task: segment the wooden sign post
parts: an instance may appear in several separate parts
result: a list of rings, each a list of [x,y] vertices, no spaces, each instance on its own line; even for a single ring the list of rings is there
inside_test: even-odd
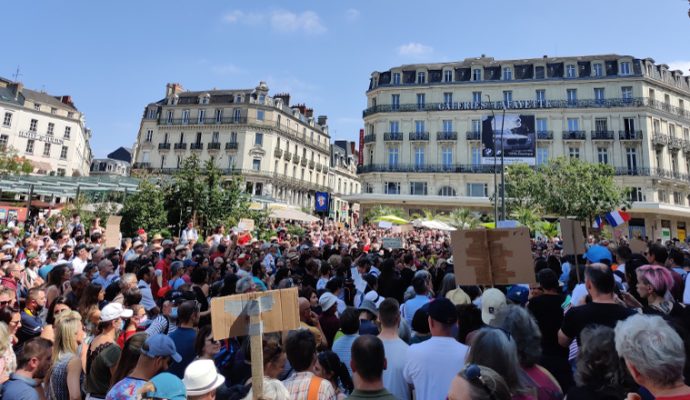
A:
[[[260,399],[263,395],[263,334],[267,333],[290,330],[299,328],[298,288],[285,289],[260,292],[255,292],[215,298],[211,299],[212,332],[215,340],[221,340],[228,337],[243,336],[250,336],[250,340],[253,399]]]

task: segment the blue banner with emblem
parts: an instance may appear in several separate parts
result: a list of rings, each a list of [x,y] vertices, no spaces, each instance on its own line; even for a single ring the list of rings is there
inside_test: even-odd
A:
[[[326,192],[316,192],[315,195],[315,211],[318,212],[328,212],[329,210],[329,194]]]

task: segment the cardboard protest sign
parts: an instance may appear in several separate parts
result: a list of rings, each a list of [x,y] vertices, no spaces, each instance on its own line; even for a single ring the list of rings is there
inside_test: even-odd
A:
[[[454,271],[457,283],[464,285],[494,285],[525,284],[536,283],[535,278],[528,228],[507,228],[505,229],[495,229],[459,230],[451,232],[451,244],[454,261]]]
[[[386,237],[382,238],[382,248],[397,249],[403,248],[402,241],[402,239],[398,237]]]
[[[582,226],[580,221],[568,219],[561,219],[560,222],[561,234],[563,242],[563,249],[564,253],[569,255],[580,254],[584,254],[586,251],[586,241],[582,230]]]
[[[245,230],[250,231],[254,230],[255,226],[255,224],[254,220],[250,219],[240,219],[239,223],[238,224],[238,228],[241,230]]]
[[[629,243],[629,246],[633,254],[642,254],[647,251],[648,246],[646,242],[642,240],[637,238],[632,238]]]
[[[400,225],[401,234],[402,233],[410,232],[414,230],[414,228],[412,224],[403,224],[405,225]]]
[[[120,224],[123,216],[110,215],[106,223],[104,238],[105,245],[104,243],[105,248],[120,248],[121,243],[120,234]]]
[[[394,226],[393,225],[391,222],[387,221],[381,221],[378,223],[378,227],[384,229],[390,229]]]

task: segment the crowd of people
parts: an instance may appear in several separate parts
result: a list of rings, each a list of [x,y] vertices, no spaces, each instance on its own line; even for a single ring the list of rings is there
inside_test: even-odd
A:
[[[16,224],[2,231],[0,242],[1,283],[0,294],[0,382],[2,399],[252,399],[252,363],[263,363],[263,399],[507,400],[596,399],[690,399],[690,365],[686,363],[690,349],[690,317],[686,304],[690,303],[690,250],[681,242],[650,242],[643,253],[633,253],[628,245],[590,239],[585,255],[563,255],[561,240],[533,241],[535,284],[481,287],[456,282],[449,232],[423,229],[389,231],[373,226],[349,227],[327,221],[303,225],[304,235],[290,234],[284,222],[275,222],[270,240],[258,240],[248,231],[217,226],[207,236],[199,233],[191,220],[178,238],[166,239],[139,229],[134,238],[123,238],[120,247],[107,248],[98,220],[86,228],[75,215],[50,226],[40,219],[32,226]],[[249,336],[215,339],[209,301],[216,296],[298,287],[300,329],[263,335],[263,360],[252,360]],[[382,248],[383,237],[401,237],[403,249]]]

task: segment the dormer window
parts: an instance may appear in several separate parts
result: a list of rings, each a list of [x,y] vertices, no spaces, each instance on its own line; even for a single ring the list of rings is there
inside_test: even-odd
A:
[[[632,74],[631,73],[631,67],[630,69],[631,63],[629,62],[621,62],[620,65],[620,75],[624,75],[623,76]]]
[[[418,84],[422,84],[426,82],[426,76],[425,72],[418,72],[417,75],[417,82]]]
[[[472,80],[475,81],[481,81],[481,74],[482,70],[479,68],[474,68],[472,72]]]
[[[509,67],[507,67],[503,69],[503,80],[512,80],[512,69]]]
[[[449,83],[447,82],[452,82],[453,76],[453,71],[451,70],[445,70],[444,73],[443,78],[444,82]]]
[[[242,101],[242,95],[237,95],[235,100],[237,103],[241,103]]]
[[[576,69],[575,65],[571,64],[568,64],[566,68],[566,77],[569,78],[575,78],[576,76]]]
[[[401,81],[401,74],[399,73],[393,73],[392,76],[393,80],[393,84],[396,85],[400,85]]]
[[[593,76],[598,77],[602,77],[603,75],[603,68],[602,64],[598,63],[594,63],[596,64],[593,64]]]

